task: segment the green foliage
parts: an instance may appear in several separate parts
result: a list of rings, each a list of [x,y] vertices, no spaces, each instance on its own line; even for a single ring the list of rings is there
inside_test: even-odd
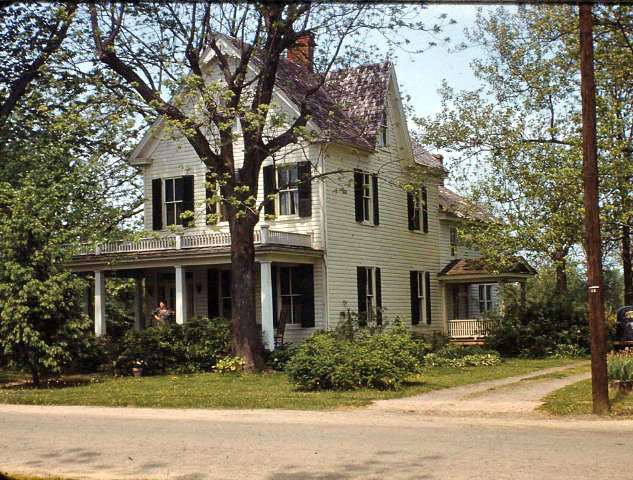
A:
[[[338,332],[314,333],[306,342],[298,347],[296,352],[286,366],[286,371],[291,381],[304,390],[346,390],[362,388],[378,389],[382,390],[399,388],[406,378],[419,371],[421,352],[420,344],[413,340],[407,328],[398,325],[389,328],[372,331],[366,328],[360,328],[353,331],[346,329],[344,336]]]
[[[587,350],[578,345],[572,344],[556,344],[550,357],[557,358],[581,358],[587,356]]]
[[[289,361],[295,354],[298,348],[297,346],[293,346],[290,344],[285,343],[271,351],[267,351],[265,359],[266,360],[266,364],[274,370],[280,371],[284,371],[286,366]]]
[[[182,325],[174,324],[158,327],[153,327],[138,331],[134,330],[129,330],[120,341],[110,343],[110,351],[105,357],[113,359],[114,365],[118,372],[125,375],[129,373],[134,362],[141,360],[144,364],[144,374],[150,375],[167,372],[174,373],[188,373],[210,371],[220,358],[227,356],[231,350],[230,323],[220,317],[212,320],[204,319],[193,319]]]
[[[442,367],[454,367],[459,368],[469,366],[490,366],[500,364],[502,361],[497,351],[484,349],[478,346],[469,346],[447,345],[434,352],[424,355],[424,365],[427,367],[437,366]]]
[[[562,352],[562,345],[571,345],[576,348],[568,347],[567,351],[577,350],[587,351],[589,334],[584,304],[572,298],[561,298],[554,290],[544,291],[540,299],[528,299],[526,307],[522,309],[518,295],[508,297],[506,314],[498,320],[497,325],[486,339],[488,346],[506,356],[518,356],[532,358],[544,357]]]
[[[238,374],[243,372],[246,365],[246,362],[241,357],[237,356],[226,356],[219,360],[213,368],[214,371],[221,374]]]
[[[608,380],[617,380],[626,381],[633,380],[633,356],[629,351],[615,354],[609,355],[608,354],[607,363]]]

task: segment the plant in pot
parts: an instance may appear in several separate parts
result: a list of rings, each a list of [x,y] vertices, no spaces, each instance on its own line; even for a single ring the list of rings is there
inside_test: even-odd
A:
[[[629,351],[625,351],[616,354],[608,355],[608,377],[610,381],[610,386],[616,391],[631,392],[633,389],[633,352]]]
[[[139,359],[132,361],[131,366],[132,364],[132,373],[135,378],[139,378],[142,377],[143,370],[145,366],[145,362],[142,360]]]

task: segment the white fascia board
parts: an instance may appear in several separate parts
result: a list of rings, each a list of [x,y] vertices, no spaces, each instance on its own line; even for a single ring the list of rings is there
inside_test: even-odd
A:
[[[136,147],[128,157],[128,162],[132,165],[148,165],[152,163],[151,155],[154,151],[158,144],[160,139],[160,134],[164,126],[164,118],[161,116],[149,127]],[[140,156],[142,152],[144,156]]]

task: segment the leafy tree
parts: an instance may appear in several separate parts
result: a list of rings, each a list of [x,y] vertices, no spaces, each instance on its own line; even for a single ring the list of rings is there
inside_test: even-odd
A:
[[[262,350],[255,319],[255,270],[253,234],[261,210],[270,199],[257,203],[258,177],[263,161],[268,158],[279,159],[291,149],[316,139],[307,127],[318,102],[311,101],[325,81],[325,75],[333,66],[350,64],[367,58],[372,46],[365,33],[373,28],[383,33],[426,29],[415,16],[420,8],[403,5],[389,5],[274,2],[257,2],[248,4],[214,4],[210,3],[182,4],[94,5],[89,8],[97,59],[125,81],[125,89],[120,92],[141,110],[150,108],[165,120],[172,132],[185,138],[220,186],[220,196],[232,237],[231,245],[233,317],[233,331],[236,354],[245,359],[251,368],[261,368],[263,364]],[[317,35],[319,48],[315,56],[316,73],[302,72],[306,89],[296,100],[298,111],[293,117],[285,116],[272,103],[281,56],[305,34]],[[203,61],[206,54],[214,56],[214,67],[207,67]],[[332,128],[338,128],[340,119],[333,117]],[[439,32],[439,25],[430,29]]]
[[[473,62],[472,69],[485,86],[473,92],[456,92],[445,83],[441,91],[444,107],[443,112],[432,118],[418,120],[423,142],[461,154],[451,169],[460,173],[455,180],[470,182],[472,198],[487,205],[500,219],[500,223],[467,225],[460,232],[465,241],[474,243],[497,265],[512,254],[526,253],[534,260],[545,260],[556,266],[559,292],[567,292],[566,272],[570,254],[581,247],[582,231],[582,146],[580,142],[580,110],[577,24],[573,6],[546,5],[521,7],[513,15],[502,7],[487,15],[479,13],[474,29],[468,33],[470,40],[483,46],[486,56]],[[629,7],[603,5],[595,10],[601,26],[596,36],[596,77],[598,92],[599,155],[601,159],[601,197],[604,232],[625,231],[630,215],[630,184],[625,180],[631,176],[632,162],[628,161],[632,120],[630,113],[631,97],[630,73],[626,67],[628,29],[617,30],[612,24],[623,25],[633,19]],[[629,237],[611,234],[611,242]]]

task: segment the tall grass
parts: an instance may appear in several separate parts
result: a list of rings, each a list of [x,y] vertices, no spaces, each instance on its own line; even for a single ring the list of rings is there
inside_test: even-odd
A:
[[[620,380],[624,381],[633,380],[633,352],[628,351],[610,355],[609,354],[607,366],[609,380]]]

